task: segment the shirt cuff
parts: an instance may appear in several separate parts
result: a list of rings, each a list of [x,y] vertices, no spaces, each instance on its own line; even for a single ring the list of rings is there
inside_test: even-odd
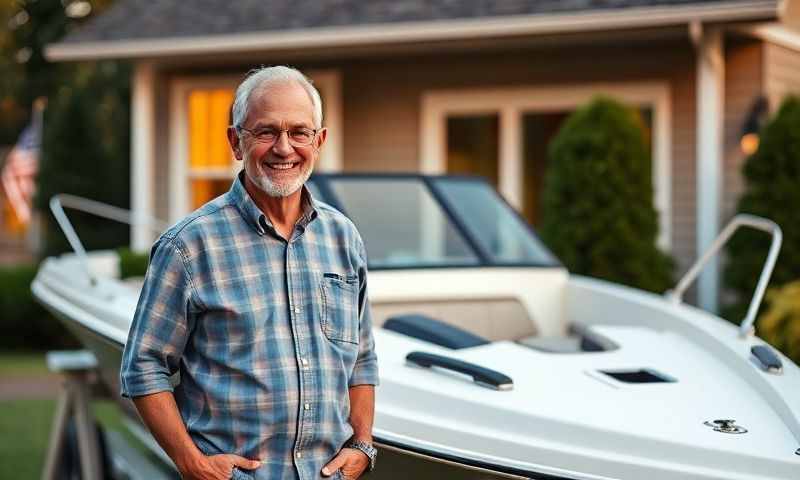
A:
[[[371,385],[378,386],[379,384],[378,370],[376,360],[364,363],[356,364],[349,379],[348,386],[350,387],[358,385]]]
[[[128,378],[120,382],[121,384],[120,395],[126,398],[131,398],[166,391],[172,392],[173,388],[168,378],[156,378],[135,377]]]

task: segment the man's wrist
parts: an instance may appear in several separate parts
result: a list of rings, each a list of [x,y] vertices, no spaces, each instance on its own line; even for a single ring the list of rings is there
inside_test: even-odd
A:
[[[359,441],[367,443],[371,445],[373,443],[373,439],[371,435],[371,434],[355,435],[351,436],[348,442]]]
[[[186,452],[176,456],[175,461],[176,466],[181,473],[191,472],[207,457],[196,448],[186,450]]]

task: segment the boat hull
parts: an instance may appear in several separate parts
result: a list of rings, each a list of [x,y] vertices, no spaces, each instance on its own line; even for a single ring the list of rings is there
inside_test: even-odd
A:
[[[504,478],[658,480],[678,478],[696,480],[737,480],[794,479],[800,459],[794,455],[797,392],[789,386],[800,384],[797,366],[787,363],[782,377],[767,377],[746,360],[747,344],[734,343],[735,331],[720,320],[664,303],[661,299],[586,280],[573,281],[566,296],[570,317],[605,320],[593,327],[622,346],[616,351],[590,354],[558,355],[532,351],[513,342],[501,341],[465,350],[448,350],[379,328],[375,332],[381,364],[381,385],[376,391],[375,442],[382,448],[377,478]],[[122,351],[136,303],[136,292],[113,279],[93,285],[80,285],[69,265],[48,261],[33,284],[33,292],[99,360],[101,378],[127,415],[139,422],[131,402],[119,396],[119,371]],[[403,361],[409,351],[422,349],[502,370],[516,380],[513,391],[498,392],[480,387],[465,379],[426,369],[411,368]],[[602,364],[611,367],[630,365],[650,367],[677,377],[680,382],[655,386],[623,386],[596,373]],[[703,422],[731,412],[753,431],[736,439],[715,434]],[[433,274],[402,273],[414,278],[396,282],[431,292],[443,280]],[[377,274],[371,296],[376,303],[399,291]],[[533,284],[522,272],[507,272],[510,284]],[[624,322],[623,308],[638,321],[634,327]],[[502,287],[495,270],[493,287]],[[720,388],[707,388],[712,379]],[[665,358],[667,351],[683,353]],[[666,329],[683,321],[682,328]]]

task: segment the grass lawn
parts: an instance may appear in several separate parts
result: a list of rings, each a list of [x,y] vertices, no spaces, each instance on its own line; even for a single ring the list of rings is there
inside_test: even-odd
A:
[[[0,402],[0,479],[39,479],[43,467],[56,405],[56,399],[24,399],[22,400],[10,400]],[[111,401],[93,401],[93,413],[103,427],[107,429],[123,430],[119,410]]]
[[[53,398],[20,399],[4,400],[0,401],[0,480],[37,480],[41,476],[57,401]],[[45,376],[49,374],[43,352],[17,353],[2,352],[0,356],[0,378],[11,379],[26,377]],[[92,410],[95,417],[105,430],[118,430],[138,448],[145,450],[132,436],[122,424],[122,414],[117,406],[110,400],[95,400],[92,404]]]
[[[46,365],[45,356],[45,352],[0,352],[0,377],[17,377],[33,375],[46,375],[50,373]]]

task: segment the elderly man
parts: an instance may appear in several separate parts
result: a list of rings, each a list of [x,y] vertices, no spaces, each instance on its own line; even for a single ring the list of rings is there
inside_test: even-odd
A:
[[[120,378],[122,394],[131,398],[150,431],[186,479],[269,479],[356,478],[374,465],[375,451],[371,444],[377,367],[366,288],[366,252],[355,226],[338,211],[314,199],[305,185],[326,139],[319,93],[299,71],[286,67],[270,67],[255,71],[238,87],[233,108],[233,126],[226,132],[236,158],[244,167],[228,192],[206,204],[163,233],[151,250],[151,261],[124,353]],[[180,383],[173,389],[168,377],[180,371]]]

